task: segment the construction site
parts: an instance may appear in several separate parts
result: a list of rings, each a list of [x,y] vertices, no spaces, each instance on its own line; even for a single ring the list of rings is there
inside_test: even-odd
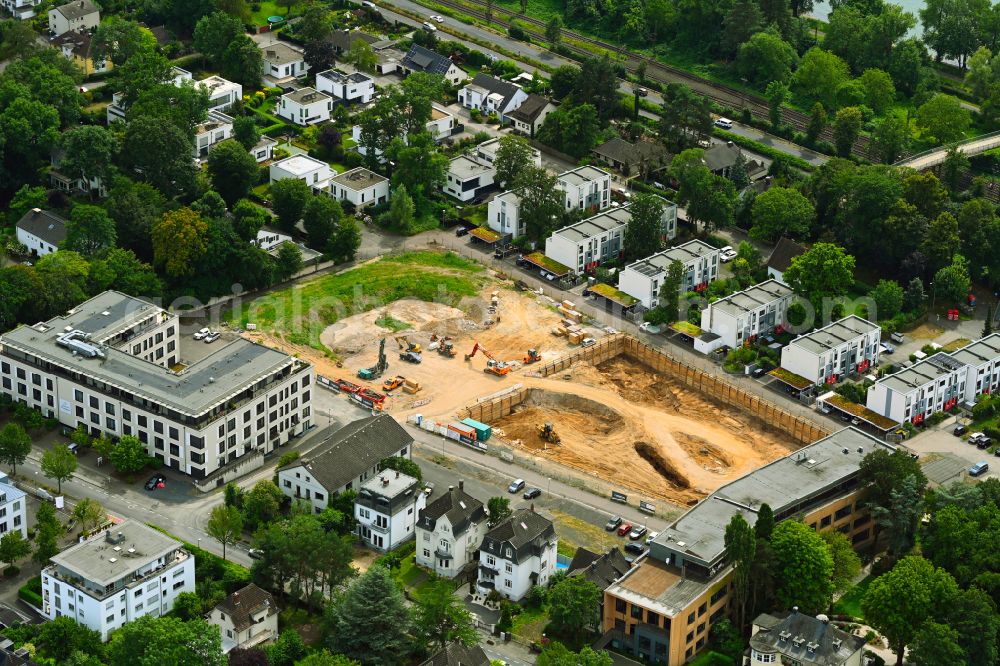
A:
[[[317,372],[333,382],[320,384],[345,393],[365,408],[386,411],[400,420],[419,418],[424,425],[480,450],[499,445],[564,466],[613,486],[679,505],[689,504],[728,482],[825,434],[816,427],[730,385],[705,385],[715,377],[683,366],[628,336],[584,325],[570,303],[492,283],[478,298],[467,299],[455,307],[416,301],[403,301],[337,322],[322,332],[320,338],[341,360],[335,369],[328,359],[318,358]]]

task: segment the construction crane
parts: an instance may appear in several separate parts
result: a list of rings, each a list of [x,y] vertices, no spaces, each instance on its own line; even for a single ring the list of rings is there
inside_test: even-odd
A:
[[[555,431],[552,423],[548,422],[543,425],[539,425],[538,428],[539,436],[544,441],[558,446],[561,442],[561,438]]]
[[[362,369],[358,371],[358,377],[367,380],[379,379],[388,367],[388,364],[384,349],[385,345],[385,338],[381,338],[379,346],[379,355],[376,365],[371,367]]]
[[[410,342],[406,336],[398,336],[396,339],[399,349],[419,354],[421,351],[421,347],[419,344]]]
[[[476,342],[471,352],[465,355],[465,360],[468,361],[472,359],[477,352],[482,352],[488,359],[484,372],[500,376],[505,376],[511,372],[512,366],[506,361],[497,360],[494,355],[477,342]]]
[[[541,361],[542,359],[538,351],[534,348],[530,348],[527,353],[523,360],[524,365],[530,364]]]

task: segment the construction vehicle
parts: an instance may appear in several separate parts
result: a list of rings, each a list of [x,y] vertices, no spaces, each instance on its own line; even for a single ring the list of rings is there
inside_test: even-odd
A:
[[[561,442],[561,438],[555,431],[552,423],[547,422],[543,425],[538,426],[539,436],[544,441],[558,446]]]
[[[454,348],[454,344],[451,337],[446,337],[441,340],[437,351],[441,356],[454,357],[458,354]]]
[[[406,336],[398,336],[396,339],[400,349],[405,351],[419,354],[421,351],[421,347],[419,344],[410,342]]]
[[[374,366],[367,368],[360,369],[357,374],[360,379],[369,380],[379,379],[388,367],[387,359],[384,351],[385,343],[384,337],[380,342],[379,349],[379,354],[377,362]]]
[[[405,377],[397,375],[395,377],[385,380],[383,384],[383,391],[390,391],[395,389],[401,386],[406,381]]]
[[[345,379],[337,379],[335,382],[337,388],[342,392],[350,394],[356,393],[362,389],[362,387]]]
[[[476,342],[471,352],[465,355],[465,360],[469,361],[475,356],[477,352],[482,352],[488,359],[484,372],[498,376],[505,376],[510,373],[513,368],[511,364],[505,361],[496,359],[492,353]]]
[[[400,353],[400,359],[407,362],[415,364],[420,364],[422,360],[421,354],[416,352],[410,351],[407,351]]]
[[[530,348],[527,353],[523,360],[524,365],[540,362],[542,359],[536,348]]]

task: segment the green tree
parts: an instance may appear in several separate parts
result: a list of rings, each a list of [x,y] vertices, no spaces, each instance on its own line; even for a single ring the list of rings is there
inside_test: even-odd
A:
[[[967,655],[959,644],[958,632],[951,627],[932,621],[926,621],[914,635],[908,655],[916,666],[936,666],[940,664],[968,664]]]
[[[495,181],[510,189],[516,187],[519,179],[531,167],[535,165],[534,150],[525,138],[511,134],[502,137],[499,142],[494,162],[496,173]]]
[[[418,217],[428,214],[428,195],[445,182],[449,160],[446,156],[437,151],[435,141],[428,132],[423,131],[410,135],[405,143],[400,137],[393,139],[387,150],[387,156],[397,164],[392,174],[392,183],[394,187],[405,186],[409,195],[413,198]]]
[[[927,560],[917,555],[901,559],[891,570],[875,579],[870,584],[861,603],[866,620],[887,638],[890,647],[897,655],[897,666],[902,666],[905,647],[912,643],[921,626],[932,616],[937,606],[955,595],[958,589],[954,579],[944,569],[936,568]]]
[[[114,172],[113,163],[119,149],[117,137],[108,129],[93,125],[85,125],[66,130],[60,140],[63,154],[59,164],[59,171],[72,178],[83,180],[89,189],[92,179],[99,179],[102,184],[109,186]]]
[[[311,196],[307,201],[302,213],[302,222],[310,243],[315,248],[325,248],[337,224],[343,216],[343,211],[338,201],[330,197],[324,196]]]
[[[248,151],[252,150],[260,140],[261,134],[260,130],[252,116],[239,116],[234,119],[233,126],[233,138]]]
[[[149,460],[145,447],[138,438],[128,435],[123,435],[110,453],[110,461],[116,470],[123,473],[135,473],[145,467]]]
[[[248,242],[255,240],[258,232],[267,220],[267,215],[263,209],[246,199],[240,199],[231,209],[231,222],[234,230],[241,239]]]
[[[284,242],[278,249],[275,261],[276,265],[276,273],[279,280],[287,280],[302,270],[303,264],[302,252],[294,243],[288,242]]]
[[[61,615],[39,626],[38,634],[34,642],[35,646],[43,652],[45,656],[61,664],[68,660],[75,652],[99,658],[104,657],[104,646],[101,640],[100,633],[91,629],[68,616]],[[51,506],[46,503],[41,506]]]
[[[533,167],[526,172],[520,187],[515,190],[520,199],[519,216],[524,225],[526,236],[531,240],[538,242],[542,241],[554,230],[560,226],[565,206],[563,193],[557,186],[557,178],[542,168]]]
[[[48,563],[49,559],[60,551],[58,539],[63,535],[64,529],[55,512],[54,504],[47,502],[43,502],[39,505],[36,515],[35,532],[36,550],[32,559],[37,563],[44,566]]]
[[[767,86],[765,94],[768,100],[769,112],[769,118],[772,128],[776,130],[780,127],[781,121],[781,109],[783,105],[788,98],[789,92],[787,85],[779,81],[771,81]]]
[[[549,44],[554,49],[558,46],[561,40],[562,32],[562,21],[559,16],[553,16],[546,25],[545,30],[545,37]]]
[[[579,653],[570,652],[561,642],[553,641],[546,647],[538,657],[536,661],[537,666],[611,666],[614,662],[608,653],[604,651],[597,652],[589,647],[583,647]]]
[[[198,20],[194,30],[194,46],[198,51],[217,64],[231,43],[238,37],[245,34],[243,23],[239,18],[222,12],[216,11]]]
[[[77,467],[77,458],[67,445],[59,444],[43,452],[40,464],[43,475],[48,478],[54,478],[57,482],[59,495],[61,493],[61,481],[71,478]]]
[[[346,61],[355,66],[356,69],[370,73],[374,73],[378,62],[378,58],[370,44],[364,40],[360,39],[355,39],[351,44],[345,57]]]
[[[766,86],[774,82],[782,84],[788,81],[797,59],[796,53],[793,47],[781,37],[773,28],[756,33],[740,46],[736,63],[739,72],[758,86]]]
[[[959,254],[955,254],[950,265],[943,267],[936,272],[934,278],[934,292],[947,302],[955,304],[962,302],[971,291],[971,281],[968,268],[968,261]]]
[[[489,516],[488,521],[488,527],[491,529],[501,523],[512,514],[509,499],[505,497],[496,496],[489,499],[487,505],[487,512]]]
[[[740,47],[754,35],[759,32],[763,26],[763,17],[758,3],[752,0],[737,0],[728,11],[723,23],[722,47],[728,57],[736,56]]]
[[[752,208],[753,225],[750,232],[751,238],[772,242],[783,236],[800,239],[808,236],[816,215],[815,210],[811,202],[796,189],[775,186],[756,196]]]
[[[390,207],[387,218],[393,228],[403,233],[411,233],[415,220],[415,207],[412,199],[407,192],[406,187],[401,185],[394,190],[391,196]]]
[[[244,145],[235,140],[226,140],[215,146],[209,153],[207,166],[213,187],[227,204],[231,206],[241,199],[245,198],[251,189],[257,182],[259,172],[257,162]]]
[[[915,123],[922,136],[929,138],[940,144],[947,144],[961,139],[971,124],[971,116],[969,111],[962,107],[961,102],[958,98],[942,93],[937,93],[918,108],[915,115]]]
[[[334,15],[326,6],[312,4],[307,7],[296,27],[296,36],[306,42],[310,42],[326,40],[332,35],[334,27]],[[356,39],[351,43],[358,42],[365,42],[361,39]]]
[[[373,566],[351,583],[337,599],[327,607],[325,618],[327,633],[327,644],[330,649],[373,666],[392,666],[410,652],[412,645],[407,635],[411,625],[411,619],[400,590],[386,567]]]
[[[182,620],[187,621],[203,617],[205,612],[205,604],[202,599],[197,593],[191,592],[184,592],[177,595],[172,611],[174,615]]]
[[[119,159],[125,172],[138,174],[144,182],[148,183],[168,197],[194,191],[196,171],[191,156],[191,131],[150,115],[140,115],[129,121],[124,133],[123,146]]]
[[[550,618],[552,629],[556,634],[572,640],[581,637],[591,627],[597,626],[599,619],[599,610],[603,591],[583,576],[564,577],[552,586],[548,597]]]
[[[891,319],[902,310],[904,301],[904,291],[897,281],[881,279],[877,284],[868,294],[875,303],[876,311],[869,313],[869,318],[880,321]]]
[[[700,140],[712,133],[712,119],[710,102],[706,98],[698,96],[689,88],[683,84],[667,83],[662,94],[663,102],[661,109],[659,127],[661,136],[671,151],[678,152],[695,145]]]
[[[0,562],[4,562],[8,565],[8,569],[13,568],[18,561],[31,554],[32,549],[30,542],[25,539],[19,530],[12,530],[3,535],[0,539]]]
[[[793,78],[795,86],[807,97],[815,101],[821,102],[825,108],[835,108],[835,95],[837,90],[849,77],[849,69],[847,63],[837,56],[817,47],[812,47],[802,58]]]
[[[295,666],[361,666],[360,662],[351,659],[341,654],[332,654],[329,650],[323,649],[323,650],[312,652],[303,659],[297,662]]]
[[[307,654],[308,650],[299,633],[294,629],[287,629],[282,631],[277,640],[273,643],[264,647],[267,658],[268,666],[293,666]]]
[[[335,262],[346,262],[354,259],[361,243],[361,229],[355,217],[344,215],[340,219],[326,248],[327,255]]]
[[[12,469],[11,476],[16,477],[16,467],[25,461],[31,449],[31,438],[18,423],[7,423],[0,432],[0,463],[10,465]]]
[[[825,127],[827,122],[827,115],[822,103],[817,101],[813,105],[811,109],[809,122],[807,126],[806,133],[807,138],[810,144],[814,144],[817,140]]]
[[[479,642],[473,619],[461,600],[455,596],[451,583],[441,579],[435,579],[423,587],[415,602],[414,615],[414,627],[424,644],[433,647],[432,651],[440,650],[453,641],[458,641],[466,645],[473,645]]]
[[[6,218],[8,225],[12,227],[30,210],[36,208],[46,208],[48,204],[47,190],[42,187],[24,185],[17,190],[8,205]]]
[[[219,64],[221,72],[226,78],[240,83],[244,86],[250,88],[260,88],[264,72],[262,52],[256,43],[247,34],[241,34],[229,44],[223,54]]]
[[[243,514],[248,527],[255,528],[273,521],[278,517],[280,506],[285,494],[271,481],[263,480],[256,483],[252,489],[245,494],[243,502]]]
[[[167,616],[155,617],[146,615],[124,625],[113,633],[107,645],[108,666],[159,666],[165,664],[183,664],[187,666],[223,666],[228,662],[222,651],[221,638],[218,628],[198,619],[185,622],[175,617]]]
[[[831,577],[834,590],[842,592],[850,587],[861,570],[861,560],[853,548],[850,540],[843,534],[838,531],[828,530],[820,533],[829,548],[833,564],[833,571]]]
[[[281,229],[290,232],[294,231],[296,225],[302,217],[307,203],[313,195],[309,187],[303,180],[289,178],[273,182],[270,186],[270,196],[274,213],[277,215],[278,224]]]
[[[165,212],[152,228],[152,239],[154,263],[164,268],[167,275],[173,277],[184,277],[193,273],[195,264],[207,251],[207,239],[208,225],[199,214],[189,208],[182,208]]]
[[[834,139],[837,154],[842,157],[849,157],[852,151],[854,143],[858,137],[863,125],[863,115],[858,107],[846,107],[838,111],[835,117],[833,125]]]
[[[218,505],[211,512],[206,527],[206,532],[223,546],[223,559],[226,560],[226,549],[228,544],[237,542],[242,535],[243,527],[243,518],[238,509],[230,506]]]
[[[659,251],[662,245],[664,204],[663,199],[654,195],[641,193],[634,196],[629,209],[631,217],[623,239],[623,248],[627,260],[634,260],[647,257]]]
[[[746,625],[746,610],[751,591],[753,565],[756,557],[756,546],[757,538],[752,529],[741,514],[735,514],[726,527],[724,541],[728,560],[733,568],[733,598],[736,627],[741,628]]]
[[[914,277],[909,283],[904,294],[904,303],[903,307],[904,311],[910,312],[922,308],[926,300],[926,297],[922,281],[918,277]]]
[[[834,569],[834,562],[829,548],[821,536],[804,524],[793,520],[786,520],[775,526],[770,542],[775,560],[775,577],[777,584],[775,595],[783,608],[797,606],[812,615],[828,607],[833,589],[832,576]]]
[[[148,261],[153,257],[151,238],[153,226],[163,213],[165,202],[163,196],[153,187],[145,183],[138,183],[119,175],[114,180],[108,196],[104,202],[104,206],[116,224],[119,245],[132,250],[140,257]]]
[[[830,243],[817,243],[805,253],[793,259],[789,267],[784,274],[785,280],[797,294],[810,301],[818,313],[823,313],[824,299],[830,299],[845,295],[854,283],[855,259],[840,247]]]
[[[117,233],[115,225],[104,209],[98,206],[82,204],[77,204],[73,208],[66,226],[66,238],[64,242],[64,249],[75,251],[85,256],[90,257],[107,248],[114,247],[117,239]]]
[[[82,532],[86,532],[104,522],[108,518],[105,510],[100,503],[93,499],[89,498],[84,498],[75,505],[71,514],[71,518],[75,521],[80,524]]]
[[[911,138],[910,131],[905,120],[896,116],[887,116],[876,121],[871,136],[871,149],[879,160],[885,163],[892,163],[899,159],[908,148]]]
[[[865,70],[858,79],[865,91],[865,104],[871,108],[876,114],[882,114],[889,108],[895,99],[896,91],[891,77],[883,70],[875,68],[870,68]]]

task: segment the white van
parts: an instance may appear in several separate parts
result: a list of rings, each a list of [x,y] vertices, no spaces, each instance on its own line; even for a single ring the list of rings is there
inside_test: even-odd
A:
[[[728,130],[732,129],[733,125],[733,121],[729,119],[725,118],[720,118],[715,121],[714,125],[722,129]]]

